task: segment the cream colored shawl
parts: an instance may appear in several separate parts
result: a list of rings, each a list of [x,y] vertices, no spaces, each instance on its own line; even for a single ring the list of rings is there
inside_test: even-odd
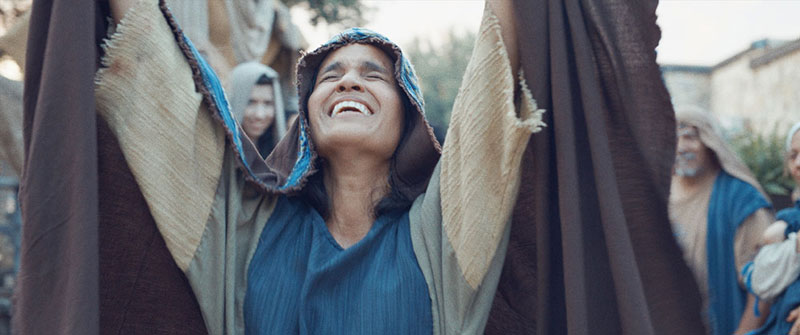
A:
[[[263,56],[269,44],[270,38],[275,17],[272,0],[225,0],[225,4],[228,11],[231,30],[231,42],[237,63],[260,60]]]

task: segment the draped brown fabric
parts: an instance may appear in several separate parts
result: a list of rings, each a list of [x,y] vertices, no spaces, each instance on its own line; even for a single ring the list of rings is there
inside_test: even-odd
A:
[[[96,116],[94,100],[94,77],[100,54],[99,44],[106,32],[107,8],[92,1],[38,0],[34,2],[29,35],[24,98],[24,137],[26,157],[20,197],[23,217],[23,228],[20,271],[14,298],[13,332],[17,334],[200,334],[207,333],[197,302],[185,277],[172,259],[114,137],[104,122]]]
[[[99,167],[99,201],[100,329],[100,334],[203,334],[207,333],[198,303],[184,274],[175,263],[158,229],[135,179],[110,128],[102,118],[98,118],[98,128],[97,132]]]
[[[523,160],[525,166],[518,203],[515,209],[508,254],[486,331],[491,334],[704,334],[698,289],[675,241],[668,221],[667,204],[675,144],[675,121],[669,97],[661,78],[654,51],[660,37],[655,14],[657,1],[587,0],[530,0],[515,2],[521,64],[536,101],[549,112],[545,114],[547,128],[530,143]]]
[[[25,71],[24,104],[24,122],[25,169],[21,180],[20,199],[23,222],[19,273],[15,295],[12,329],[17,334],[97,334],[99,311],[97,236],[97,146],[95,132],[95,116],[92,81],[96,62],[95,21],[96,5],[94,1],[37,0],[33,4]]]

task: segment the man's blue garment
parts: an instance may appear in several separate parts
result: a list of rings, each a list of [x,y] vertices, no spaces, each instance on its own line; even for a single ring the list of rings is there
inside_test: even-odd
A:
[[[709,203],[707,222],[707,255],[709,298],[709,322],[711,326],[712,333],[716,335],[731,334],[737,329],[746,301],[746,292],[738,283],[738,273],[735,262],[734,241],[736,230],[742,222],[760,208],[769,208],[770,204],[756,188],[749,184],[732,176],[721,170],[715,181]]]
[[[244,306],[245,329],[247,334],[432,334],[433,323],[428,288],[415,256],[411,242],[408,212],[398,212],[380,216],[362,240],[345,250],[335,241],[318,212],[299,198],[281,196],[273,213],[262,232],[258,246],[249,265],[247,290]]]

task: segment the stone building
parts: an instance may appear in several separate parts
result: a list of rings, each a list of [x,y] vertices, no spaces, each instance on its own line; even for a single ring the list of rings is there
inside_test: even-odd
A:
[[[792,41],[761,40],[752,43],[750,47],[713,66],[661,65],[663,78],[676,106],[685,104],[694,105],[709,111],[720,120],[724,128],[735,131],[745,130],[765,134],[776,132],[781,135],[795,122],[800,121],[800,39]]]

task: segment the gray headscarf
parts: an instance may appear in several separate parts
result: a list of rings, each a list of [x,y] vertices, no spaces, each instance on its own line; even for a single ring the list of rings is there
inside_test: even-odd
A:
[[[273,89],[275,105],[275,116],[272,129],[273,143],[278,143],[286,132],[286,117],[284,109],[278,73],[271,68],[258,62],[246,62],[235,67],[231,74],[230,81],[230,92],[229,97],[231,112],[235,120],[240,123],[242,122],[245,110],[253,88],[260,77],[264,75],[271,79]],[[257,138],[252,140],[257,143]]]
[[[791,150],[791,144],[793,136],[799,131],[800,131],[800,122],[795,123],[787,135],[785,145],[785,151],[788,152]]]

